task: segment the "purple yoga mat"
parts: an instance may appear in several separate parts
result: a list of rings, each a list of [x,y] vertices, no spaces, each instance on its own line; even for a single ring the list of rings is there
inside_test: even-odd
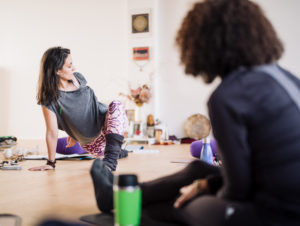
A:
[[[199,141],[195,141],[191,143],[190,148],[190,152],[193,157],[200,158],[200,156],[203,144],[202,140],[197,140]],[[211,139],[210,143],[213,154],[213,156],[217,156],[216,155],[218,151],[218,148],[217,143],[215,139]]]
[[[72,147],[66,148],[67,142],[67,137],[63,137],[58,139],[56,152],[60,154],[66,154],[64,155],[73,154],[82,154],[89,153],[82,148],[78,142]]]

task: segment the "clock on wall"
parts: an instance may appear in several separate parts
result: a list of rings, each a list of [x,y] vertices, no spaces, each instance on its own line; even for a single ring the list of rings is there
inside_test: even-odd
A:
[[[137,34],[135,33],[140,33],[149,32],[149,14],[147,13],[143,14],[133,14],[132,17],[132,33]]]

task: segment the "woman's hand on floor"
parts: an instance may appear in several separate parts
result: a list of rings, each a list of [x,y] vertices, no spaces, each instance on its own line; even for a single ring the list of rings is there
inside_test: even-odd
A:
[[[27,169],[30,171],[40,171],[53,170],[54,168],[52,166],[48,165],[44,165],[42,166],[34,167]]]
[[[68,136],[67,139],[67,143],[66,148],[72,147],[78,142],[72,138]]]
[[[180,207],[186,202],[190,200],[199,194],[200,192],[208,190],[207,189],[207,180],[205,179],[201,179],[195,181],[191,184],[187,186],[182,187],[180,190],[181,196],[175,201],[174,206],[175,208],[179,208]]]

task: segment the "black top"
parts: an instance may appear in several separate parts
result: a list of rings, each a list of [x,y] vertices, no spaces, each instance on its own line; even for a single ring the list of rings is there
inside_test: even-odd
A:
[[[294,222],[300,220],[300,110],[280,84],[267,74],[249,69],[240,68],[226,77],[212,95],[208,103],[210,117],[214,134],[219,146],[223,165],[222,169],[224,184],[218,195],[224,199],[253,202],[265,221],[270,222],[273,216],[278,224],[281,220],[290,220]],[[280,67],[284,74],[293,80],[300,90],[300,80]]]

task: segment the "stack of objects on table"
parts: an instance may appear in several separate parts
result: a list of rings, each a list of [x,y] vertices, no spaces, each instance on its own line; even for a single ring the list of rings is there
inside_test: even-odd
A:
[[[0,136],[0,148],[9,148],[15,145],[16,145],[17,141],[17,138],[13,136]]]

